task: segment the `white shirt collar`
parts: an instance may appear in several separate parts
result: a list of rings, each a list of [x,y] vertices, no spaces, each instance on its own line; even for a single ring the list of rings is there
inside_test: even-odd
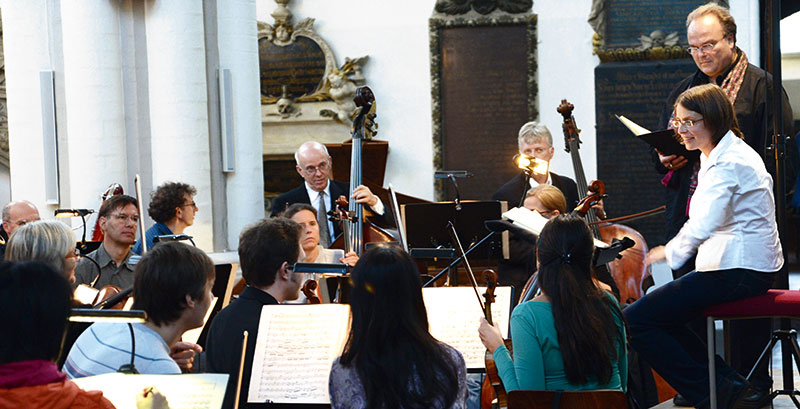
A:
[[[320,192],[318,192],[311,188],[311,186],[306,182],[305,181],[305,186],[310,200],[312,204],[316,202]],[[330,191],[330,181],[329,179],[324,191],[328,198],[329,197],[331,196]]]
[[[530,188],[534,188],[540,185],[533,177],[529,177]],[[550,172],[548,172],[547,179],[545,183],[544,184],[548,185],[552,185],[552,180]]]

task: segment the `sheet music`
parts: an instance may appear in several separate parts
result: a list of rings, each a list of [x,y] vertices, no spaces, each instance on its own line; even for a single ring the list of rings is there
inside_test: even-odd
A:
[[[330,403],[328,391],[328,379],[332,362],[341,354],[349,329],[350,312],[349,305],[337,304],[320,304],[318,305],[269,305],[263,307],[259,325],[247,402],[254,403],[270,401],[276,403]]]
[[[197,374],[175,375],[129,375],[118,373],[111,373],[72,380],[84,390],[101,390],[104,396],[112,402],[117,409],[136,409],[136,397],[146,388],[154,385],[158,391],[166,397],[170,408],[195,409],[218,409],[222,406],[228,378],[228,374]]]
[[[197,328],[189,330],[184,333],[181,338],[182,341],[194,343],[196,344],[203,330],[218,299],[218,297],[212,297],[211,302],[205,315],[203,321],[203,325]]]
[[[532,232],[538,236],[541,232],[544,226],[549,220],[536,211],[521,207],[517,207],[503,213],[502,216],[511,220],[517,225]],[[594,238],[594,246],[600,248],[606,248],[610,246],[606,243]]]
[[[431,287],[423,289],[423,296],[428,314],[429,325],[431,334],[437,339],[453,347],[463,355],[468,369],[485,368],[484,359],[486,349],[480,340],[478,330],[483,313],[472,287]],[[491,306],[493,322],[498,323],[504,337],[507,339],[510,315],[511,287],[497,287],[495,291],[496,302]],[[485,287],[477,287],[481,296],[485,291]]]
[[[622,115],[615,115],[617,119],[621,122],[632,132],[637,136],[646,134],[651,133],[651,131],[637,124],[631,120]]]

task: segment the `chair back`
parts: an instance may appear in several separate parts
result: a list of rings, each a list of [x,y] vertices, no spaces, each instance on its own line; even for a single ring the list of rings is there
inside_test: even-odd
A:
[[[627,408],[627,401],[626,396],[622,391],[616,390],[570,391],[549,391],[527,390],[516,390],[508,393],[508,409],[556,409],[561,408],[568,409],[623,409]]]

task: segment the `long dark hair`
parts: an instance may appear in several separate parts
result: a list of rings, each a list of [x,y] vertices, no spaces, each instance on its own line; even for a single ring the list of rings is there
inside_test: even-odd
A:
[[[410,256],[396,246],[382,245],[369,250],[358,261],[352,273],[353,288],[351,294],[352,325],[340,362],[344,367],[355,367],[366,394],[368,408],[429,408],[434,401],[443,401],[445,407],[451,406],[457,397],[458,383],[456,365],[439,342],[429,334],[426,310],[422,297],[420,277],[416,266]]]
[[[578,385],[595,379],[601,384],[609,383],[612,375],[611,359],[617,359],[616,343],[624,341],[623,332],[617,328],[614,317],[622,321],[621,312],[609,296],[596,286],[592,279],[591,265],[593,244],[591,232],[583,219],[568,215],[559,215],[548,222],[542,230],[537,243],[539,260],[539,279],[542,290],[551,301],[555,327],[564,363],[564,368],[569,382]]]

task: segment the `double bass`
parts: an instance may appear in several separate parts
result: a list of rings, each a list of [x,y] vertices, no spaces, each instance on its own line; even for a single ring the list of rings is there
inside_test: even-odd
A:
[[[352,251],[360,256],[364,249],[364,244],[368,242],[380,242],[395,241],[393,236],[379,227],[373,225],[364,219],[363,204],[341,197],[336,201],[338,210],[334,212],[333,220],[342,223],[342,235],[330,247],[344,249],[346,254]],[[359,110],[353,122],[350,178],[349,185],[351,194],[356,187],[362,185],[362,143],[368,133],[375,134],[376,103],[374,95],[369,87],[363,86],[356,90],[354,101]],[[343,210],[346,204],[347,210]]]
[[[650,274],[650,267],[644,262],[648,249],[646,242],[642,235],[634,229],[624,225],[609,223],[598,220],[592,209],[586,213],[586,217],[595,238],[609,244],[615,239],[622,240],[625,236],[630,238],[636,243],[633,247],[625,250],[620,253],[622,257],[608,263],[608,269],[619,289],[621,302],[631,303],[644,295],[642,283]],[[574,106],[566,100],[562,100],[557,110],[562,116],[564,120],[562,127],[565,138],[565,149],[571,156],[579,197],[586,197],[589,189],[579,153],[580,146],[579,132],[572,114]]]

